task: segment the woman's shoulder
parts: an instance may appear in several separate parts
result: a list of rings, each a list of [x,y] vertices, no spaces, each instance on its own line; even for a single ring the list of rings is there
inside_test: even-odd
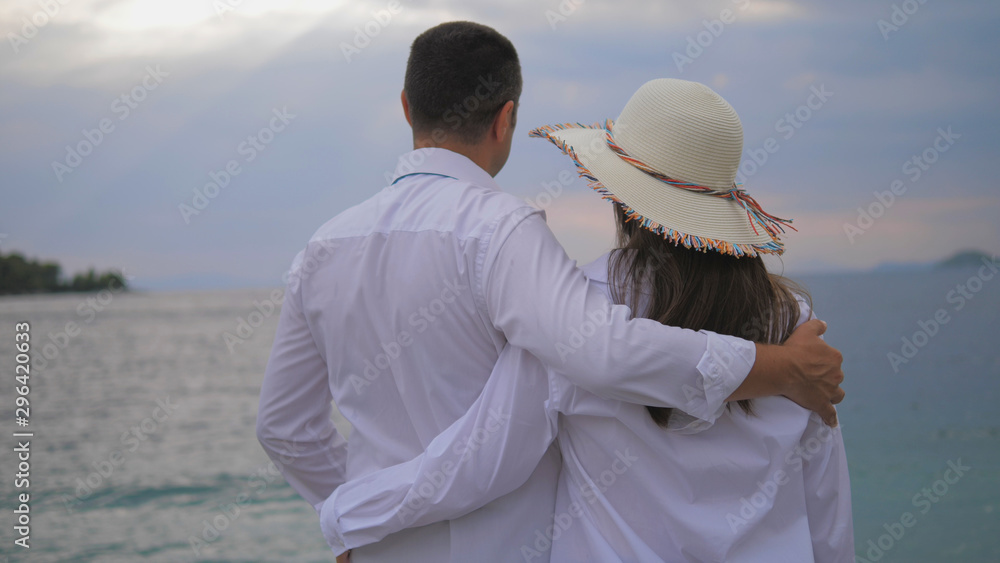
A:
[[[794,295],[798,304],[799,310],[799,318],[795,326],[797,326],[806,322],[814,318],[814,314],[812,308],[811,300],[799,293],[795,293]]]

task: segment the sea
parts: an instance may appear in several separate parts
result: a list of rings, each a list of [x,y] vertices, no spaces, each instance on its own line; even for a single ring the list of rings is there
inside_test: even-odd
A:
[[[277,323],[281,291],[264,289],[191,292],[142,292],[0,297],[0,406],[3,454],[0,458],[0,561],[62,562],[331,561],[313,509],[280,478],[257,443],[254,429],[259,389]],[[816,313],[830,324],[826,339],[844,353],[847,399],[838,407],[850,466],[857,562],[1000,562],[1000,277],[988,269],[966,268],[917,272],[831,274],[798,277],[810,291]],[[30,323],[32,366],[26,427],[15,424],[15,324]],[[29,439],[27,476],[20,478],[16,448]],[[27,516],[29,549],[17,545],[17,520]],[[23,493],[31,495],[26,513],[16,514]],[[14,432],[32,432],[31,438],[14,438]],[[338,417],[337,426],[346,433],[350,426]]]

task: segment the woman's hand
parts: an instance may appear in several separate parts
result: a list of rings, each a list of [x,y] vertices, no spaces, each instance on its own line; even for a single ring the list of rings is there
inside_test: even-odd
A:
[[[350,562],[350,558],[351,550],[349,550],[336,557],[336,562],[339,563],[348,563]]]

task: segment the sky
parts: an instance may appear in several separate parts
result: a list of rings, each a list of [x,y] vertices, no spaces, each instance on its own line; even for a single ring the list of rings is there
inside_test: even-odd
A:
[[[139,289],[277,286],[294,256],[322,223],[381,190],[399,155],[411,149],[411,137],[398,102],[409,45],[420,32],[443,21],[470,20],[490,25],[513,40],[523,65],[524,86],[511,158],[496,179],[504,189],[545,209],[551,227],[571,257],[586,262],[612,246],[612,209],[579,179],[563,186],[557,178],[573,164],[549,143],[528,137],[528,130],[543,124],[613,120],[639,85],[654,78],[679,78],[706,83],[729,101],[741,117],[745,136],[741,181],[769,213],[794,219],[785,255],[771,265],[788,274],[870,269],[884,262],[928,262],[967,248],[1000,253],[1000,194],[995,181],[1000,139],[1000,3],[993,1],[860,1],[725,0],[692,2],[511,0],[493,3],[450,0],[337,1],[171,0],[5,0],[0,6],[0,249],[58,261],[69,274],[88,268],[124,270]]]

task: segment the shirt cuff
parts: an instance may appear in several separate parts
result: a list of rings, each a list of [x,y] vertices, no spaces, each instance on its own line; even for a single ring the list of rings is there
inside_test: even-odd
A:
[[[335,492],[317,507],[320,517],[321,530],[328,545],[332,550],[335,556],[338,556],[349,550],[346,546],[341,532],[338,526],[338,519],[334,507],[334,500]]]
[[[691,417],[681,417],[678,423],[689,431],[700,431],[711,425],[724,411],[727,399],[743,382],[749,373],[756,359],[756,347],[753,343],[736,337],[702,331],[708,337],[706,350],[697,366],[698,371],[702,377],[702,389],[685,388],[687,403],[685,410]]]

